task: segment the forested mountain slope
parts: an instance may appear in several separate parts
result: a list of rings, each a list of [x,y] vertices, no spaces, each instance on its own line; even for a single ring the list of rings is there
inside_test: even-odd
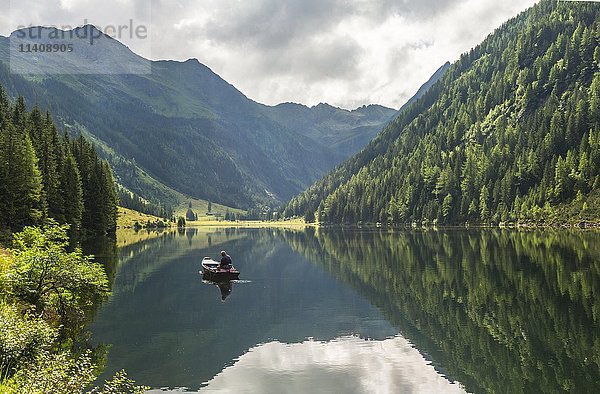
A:
[[[316,210],[321,221],[336,223],[368,222],[401,223],[420,221],[450,224],[519,221],[556,221],[565,205],[581,219],[597,219],[600,214],[596,203],[600,186],[600,5],[595,3],[543,1],[504,24],[478,46],[462,56],[425,95],[411,106],[362,151],[289,203],[285,211],[288,217]]]

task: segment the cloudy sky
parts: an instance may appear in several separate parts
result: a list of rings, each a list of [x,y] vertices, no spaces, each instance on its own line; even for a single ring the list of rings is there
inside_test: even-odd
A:
[[[535,0],[222,0],[0,0],[0,6],[11,11],[0,14],[0,34],[7,35],[17,27],[30,25],[77,26],[87,21],[102,29],[111,26],[145,26],[150,34],[146,37],[130,36],[126,27],[118,38],[138,53],[150,59],[168,59],[183,60],[197,58],[252,99],[269,105],[289,101],[312,105],[324,102],[346,108],[354,108],[363,104],[376,103],[398,108],[446,61],[455,61],[461,54],[476,45],[505,21],[534,4]]]

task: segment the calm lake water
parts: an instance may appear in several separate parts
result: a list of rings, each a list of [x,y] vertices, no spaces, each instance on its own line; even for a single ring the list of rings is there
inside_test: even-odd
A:
[[[91,326],[93,343],[110,345],[104,377],[124,368],[133,379],[156,390],[237,393],[289,393],[512,392],[600,392],[600,234],[591,232],[480,230],[419,231],[339,230],[302,231],[229,229],[211,230],[189,229],[182,233],[170,233],[114,251],[109,272],[113,280],[113,296],[100,308]],[[204,256],[216,257],[221,248],[228,251],[241,272],[240,281],[221,287],[201,281],[200,262]]]

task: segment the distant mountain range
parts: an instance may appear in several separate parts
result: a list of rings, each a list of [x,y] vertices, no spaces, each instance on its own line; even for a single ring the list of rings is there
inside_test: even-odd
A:
[[[135,54],[124,45],[88,25],[69,32],[48,28],[34,28],[42,38],[30,42],[55,44],[51,37],[59,33],[68,37],[74,33],[97,37],[92,48],[75,39],[73,52],[46,54],[20,53],[14,46],[22,36],[29,36],[27,29],[14,32],[10,38],[0,37],[0,82],[12,97],[23,95],[30,106],[37,104],[43,109],[49,109],[69,133],[82,133],[92,140],[110,162],[120,183],[128,189],[149,200],[172,203],[180,193],[193,197],[210,200],[231,206],[246,208],[260,204],[276,204],[286,201],[322,176],[333,167],[360,150],[396,115],[398,111],[378,105],[368,105],[349,112],[323,103],[311,108],[297,104],[285,103],[273,107],[260,104],[250,99],[197,60],[179,61],[149,61]]]
[[[310,108],[303,105],[291,103],[283,103],[273,107],[265,107],[265,112],[268,116],[296,133],[310,138],[346,158],[351,156],[359,151],[367,145],[397,113],[397,111],[378,105],[363,106],[351,111],[338,108],[322,103]]]

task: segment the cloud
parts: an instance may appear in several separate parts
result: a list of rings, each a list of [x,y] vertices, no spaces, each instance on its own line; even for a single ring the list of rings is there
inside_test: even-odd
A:
[[[126,18],[149,24],[152,40],[123,40],[134,50],[147,58],[184,60],[196,57],[251,98],[269,105],[289,101],[313,105],[323,101],[350,109],[371,102],[398,108],[446,61],[453,61],[480,42],[505,21],[534,4],[536,0],[354,0],[152,0],[150,21],[148,0],[81,0],[61,0],[62,8],[55,1],[13,0],[10,8],[17,17],[37,23],[60,21],[81,22],[85,17],[94,23],[117,23]],[[11,33],[0,16],[0,31],[4,34]]]
[[[280,50],[273,48],[260,52],[268,56],[257,56],[253,60],[256,64],[252,70],[258,78],[262,74],[266,74],[272,77],[284,77],[291,72],[297,76],[298,82],[309,83],[327,80],[358,78],[359,74],[358,64],[362,54],[362,50],[351,37],[312,37],[307,45],[290,46],[282,57]]]
[[[422,20],[426,20],[443,13],[465,0],[380,0],[382,1],[370,2],[369,3],[375,10],[383,15],[401,15],[412,18],[417,18]]]
[[[233,3],[237,5],[219,8],[212,19],[206,24],[206,34],[215,40],[232,45],[242,44],[265,49],[280,49],[295,44],[300,44],[307,38],[325,33],[332,26],[339,22],[349,11],[345,9],[339,0],[314,0],[294,1],[266,0],[240,3],[225,0],[226,3]]]

